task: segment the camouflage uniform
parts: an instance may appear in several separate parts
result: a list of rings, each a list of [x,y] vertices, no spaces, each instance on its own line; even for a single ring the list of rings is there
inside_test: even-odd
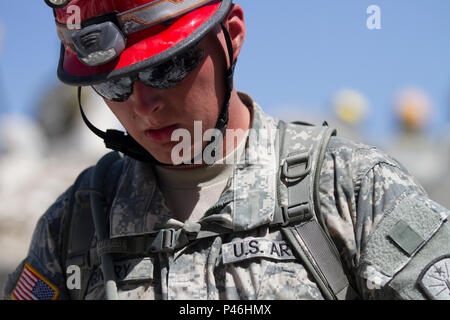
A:
[[[426,197],[426,193],[398,162],[373,147],[334,137],[329,143],[320,177],[320,204],[328,230],[339,252],[351,282],[362,298],[402,299],[449,298],[450,289],[448,277],[450,234],[447,218],[449,211]],[[172,253],[151,254],[143,258],[131,258],[116,262],[116,274],[120,299],[323,299],[321,292],[300,261],[295,259],[288,245],[282,238],[280,231],[268,228],[275,210],[277,173],[276,151],[273,143],[262,144],[250,134],[245,152],[236,166],[219,201],[198,221],[204,224],[219,224],[236,232],[198,240]],[[151,167],[127,157],[110,213],[110,237],[115,238],[147,234],[163,228],[184,228],[185,224],[174,219],[159,188]],[[58,289],[58,299],[65,299],[69,297],[65,284],[66,278],[59,253],[62,239],[61,228],[62,220],[68,209],[70,189],[49,208],[37,225],[27,258],[10,276],[4,294],[8,299],[26,262]],[[393,217],[401,217],[414,231],[407,234],[416,234],[421,241],[407,254],[387,239],[387,232],[393,228]],[[242,100],[252,109],[252,128],[275,134],[278,121],[266,115],[247,95],[240,94]],[[91,278],[86,299],[104,299],[102,276],[99,268]],[[426,296],[416,285],[420,279],[431,293]],[[435,274],[437,281],[426,277],[439,269],[443,274]],[[250,160],[257,154],[257,162]]]

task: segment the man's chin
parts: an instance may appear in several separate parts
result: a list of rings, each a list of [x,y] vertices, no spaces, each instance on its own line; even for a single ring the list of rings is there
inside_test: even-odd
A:
[[[202,159],[198,160],[196,160],[193,156],[189,155],[189,156],[167,155],[155,155],[151,154],[157,161],[163,165],[168,166],[174,167],[182,169],[183,168],[190,168],[204,165]]]
[[[170,166],[174,164],[171,158],[170,152],[167,156],[167,154],[156,153],[151,151],[152,150],[147,150],[156,161],[164,165],[166,165]]]
[[[179,142],[175,142],[171,142],[145,148],[157,161],[164,165],[170,166],[185,167],[191,167],[200,165],[204,164],[203,154],[204,144],[196,148],[192,145],[183,145]],[[199,155],[195,158],[195,153]]]

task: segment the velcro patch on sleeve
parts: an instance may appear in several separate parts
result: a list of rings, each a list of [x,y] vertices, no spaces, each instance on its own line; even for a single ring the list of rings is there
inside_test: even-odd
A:
[[[11,294],[11,298],[15,300],[54,300],[59,296],[59,291],[57,287],[44,277],[38,272],[28,263],[26,263],[19,278],[15,287]]]
[[[360,271],[362,276],[366,271],[367,265],[372,267],[385,277],[391,278],[403,269],[408,263],[432,237],[440,228],[446,219],[439,211],[433,208],[430,200],[421,196],[410,197],[405,194],[391,210],[384,213],[384,216],[377,225],[371,235],[361,255],[361,266]]]
[[[388,237],[395,243],[409,256],[413,255],[414,252],[424,243],[424,239],[416,232],[405,222],[403,220],[399,220],[396,225],[392,228],[388,234]]]
[[[291,249],[285,241],[278,241],[262,238],[251,238],[224,244],[222,246],[222,255],[224,264],[255,258],[265,258],[284,261],[295,260],[295,256],[293,254]]]

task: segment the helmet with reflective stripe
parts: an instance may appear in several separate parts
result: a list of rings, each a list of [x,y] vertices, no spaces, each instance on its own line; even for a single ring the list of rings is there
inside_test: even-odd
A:
[[[58,76],[62,82],[73,85],[88,85],[109,79],[121,77],[145,68],[162,63],[174,56],[193,44],[199,42],[212,28],[223,20],[231,7],[231,0],[81,0],[64,1],[60,0],[46,0],[47,4],[53,6],[58,33],[62,43],[61,54],[58,69]]]

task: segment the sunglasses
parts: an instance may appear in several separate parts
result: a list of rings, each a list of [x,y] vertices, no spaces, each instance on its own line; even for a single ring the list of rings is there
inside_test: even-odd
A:
[[[174,87],[187,77],[193,70],[197,68],[204,59],[205,54],[202,49],[195,46],[180,54],[172,58],[166,62],[157,66],[142,70],[135,75],[107,81],[98,84],[92,85],[92,88],[102,97],[108,100],[119,102],[123,102],[129,99],[133,92],[134,82],[138,80],[146,85],[156,89],[169,89]]]

